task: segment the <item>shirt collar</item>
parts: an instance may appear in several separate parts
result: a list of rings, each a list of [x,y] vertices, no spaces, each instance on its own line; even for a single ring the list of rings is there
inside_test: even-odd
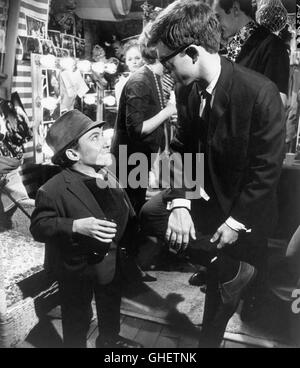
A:
[[[213,95],[215,90],[215,88],[221,73],[221,60],[219,56],[219,60],[218,67],[214,76],[212,80],[208,86],[207,85],[206,91],[211,95]]]

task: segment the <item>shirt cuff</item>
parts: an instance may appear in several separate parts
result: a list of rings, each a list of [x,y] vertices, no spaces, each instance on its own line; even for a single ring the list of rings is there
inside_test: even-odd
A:
[[[209,201],[210,198],[204,189],[205,188],[200,187],[200,191],[201,199],[202,197],[205,201]]]
[[[251,229],[247,229],[244,224],[241,223],[235,220],[234,218],[230,217],[224,223],[232,229],[238,232],[242,231],[251,232]]]
[[[190,212],[191,208],[191,201],[186,199],[178,198],[179,199],[175,199],[170,202],[167,203],[167,210],[173,210],[174,208],[183,207],[187,208]]]

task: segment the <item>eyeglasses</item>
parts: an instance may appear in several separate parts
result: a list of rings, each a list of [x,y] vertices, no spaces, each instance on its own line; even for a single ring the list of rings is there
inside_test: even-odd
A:
[[[191,45],[184,45],[173,51],[172,53],[165,57],[159,59],[159,61],[166,69],[167,67],[167,62],[178,54],[182,52],[188,47]]]

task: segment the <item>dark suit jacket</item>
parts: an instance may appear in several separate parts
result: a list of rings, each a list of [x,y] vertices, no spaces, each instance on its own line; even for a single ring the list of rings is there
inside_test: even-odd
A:
[[[260,26],[255,31],[248,39],[242,47],[240,52],[236,60],[236,63],[260,73],[264,75],[274,82],[281,93],[288,94],[288,88],[290,64],[288,49],[284,42],[278,37],[262,26]]]
[[[107,248],[107,244],[102,243],[88,237],[72,233],[73,220],[84,218],[93,217],[100,219],[108,218],[109,214],[105,214],[91,192],[81,180],[70,169],[66,169],[51,179],[43,186],[39,189],[36,199],[36,207],[32,215],[30,230],[35,240],[46,243],[45,265],[45,269],[57,277],[61,274],[62,266],[64,261],[77,257],[89,255],[92,252]],[[130,236],[134,236],[135,218],[135,214],[124,190],[121,190],[121,197],[125,206],[125,215],[123,219],[123,223],[118,226],[118,230],[114,242],[118,245],[126,246],[126,242],[130,241]],[[115,179],[111,174],[108,179],[113,182]]]
[[[283,159],[285,135],[284,112],[278,89],[270,80],[257,73],[221,58],[221,74],[217,83],[209,125],[207,142],[208,148],[207,158],[211,180],[219,203],[225,216],[231,216],[235,219],[254,231],[264,232],[269,231],[276,212],[273,206],[276,186],[280,173]],[[198,152],[199,140],[197,134],[199,123],[199,98],[196,91],[195,84],[187,87],[181,86],[177,91],[177,102],[179,129],[171,145],[174,151],[181,152]],[[172,189],[165,192],[165,202],[177,197],[184,198],[186,194],[185,190]]]

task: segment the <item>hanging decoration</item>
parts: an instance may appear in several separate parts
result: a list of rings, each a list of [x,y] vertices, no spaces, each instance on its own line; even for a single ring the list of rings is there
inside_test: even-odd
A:
[[[256,19],[259,24],[264,26],[272,32],[279,32],[286,26],[288,17],[286,8],[282,4],[281,0],[261,0],[256,2],[258,7],[256,14]]]
[[[146,0],[141,7],[143,11],[143,26],[144,26],[148,23],[155,20],[155,19],[162,9],[163,8],[158,7],[154,7],[154,6],[149,4],[147,0]]]

